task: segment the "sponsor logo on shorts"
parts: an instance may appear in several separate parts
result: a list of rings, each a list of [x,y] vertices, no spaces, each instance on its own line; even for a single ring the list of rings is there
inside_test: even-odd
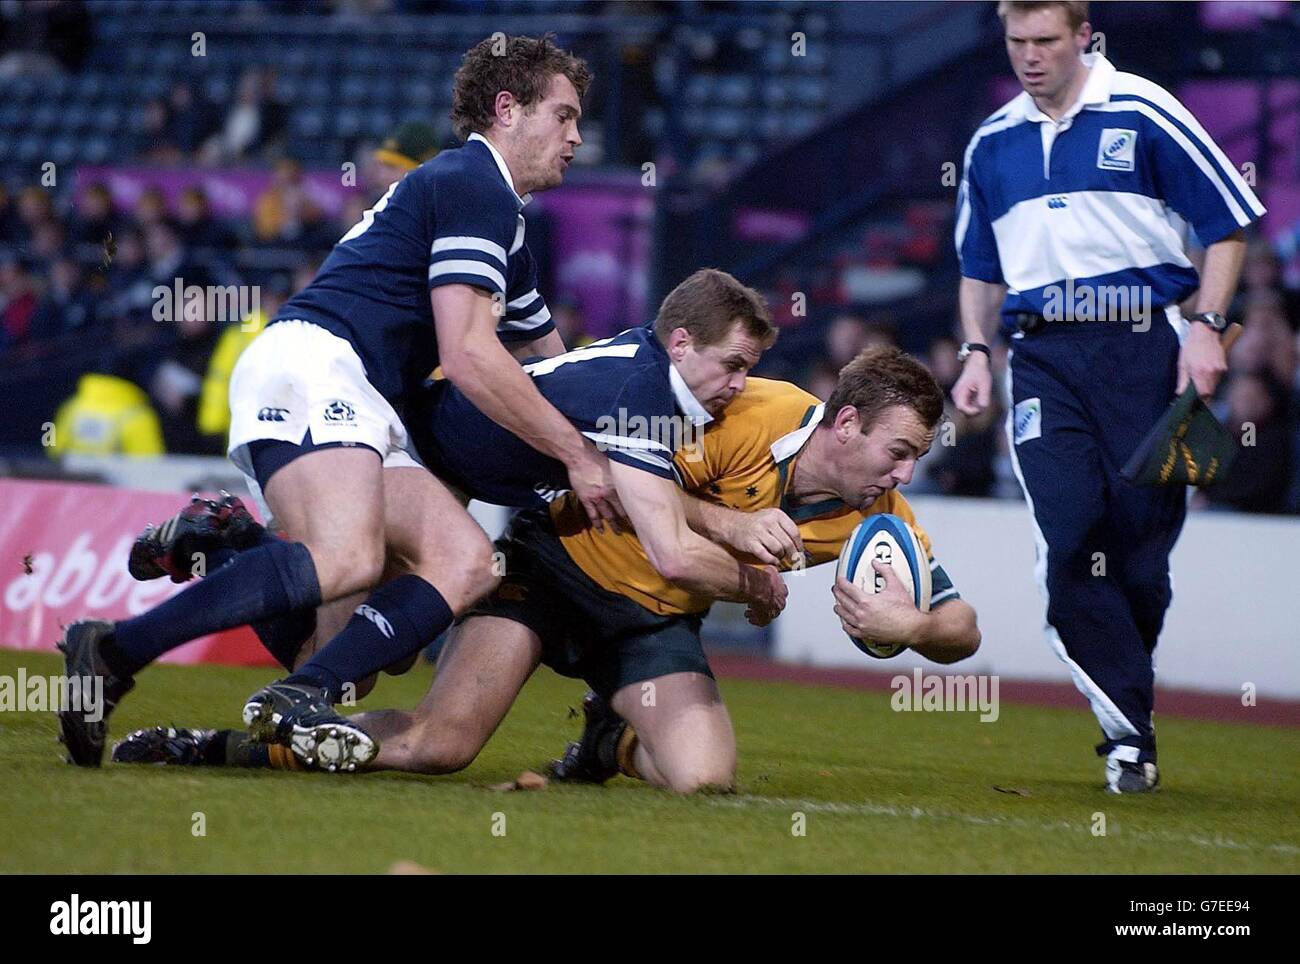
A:
[[[385,638],[390,639],[394,638],[394,630],[391,624],[383,614],[366,604],[362,604],[355,612],[371,621],[378,629]]]
[[[1101,134],[1097,161],[1096,165],[1100,170],[1135,171],[1135,150],[1138,131],[1129,129],[1104,129]]]
[[[274,422],[284,422],[289,413],[289,409],[274,407],[263,407],[259,412],[257,417],[259,421]]]
[[[1014,422],[1014,441],[1016,445],[1029,440],[1041,437],[1041,400],[1037,397],[1022,400],[1015,406],[1013,418]]]
[[[1048,209],[1065,209],[1068,205],[1068,199],[1064,196],[1052,196],[1047,202]]]
[[[355,423],[355,412],[353,406],[348,402],[336,399],[329,402],[326,406],[324,415],[326,422],[337,423]]]

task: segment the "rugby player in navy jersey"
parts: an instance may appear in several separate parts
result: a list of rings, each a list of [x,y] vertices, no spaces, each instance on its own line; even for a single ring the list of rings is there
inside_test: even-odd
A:
[[[690,530],[678,489],[681,480],[673,460],[702,456],[702,431],[744,388],[747,374],[777,334],[761,296],[724,272],[706,269],[696,272],[667,295],[653,323],[567,353],[524,365],[541,393],[611,457],[617,491],[655,569],[664,578],[714,598],[743,601],[774,618],[784,604],[785,588],[774,568],[743,565],[716,544]],[[470,497],[517,507],[544,507],[566,488],[564,465],[540,453],[485,416],[459,387],[442,379],[411,401],[407,420],[418,453],[430,469]],[[311,666],[310,620],[297,612],[254,627],[269,650],[290,669],[306,655]],[[365,763],[374,741],[343,745],[340,756],[322,755],[313,744],[271,735],[309,766],[346,770]],[[339,617],[336,603],[320,618],[321,631]],[[789,538],[796,539],[793,523],[785,519]]]
[[[452,121],[465,146],[439,154],[394,185],[337,244],[310,285],[291,299],[241,357],[232,375],[230,453],[290,540],[266,539],[191,588],[147,613],[118,623],[79,621],[61,639],[68,675],[102,677],[107,712],[134,686],[134,674],[164,653],[197,637],[349,596],[379,583],[386,555],[400,557],[406,572],[375,589],[339,634],[291,677],[255,693],[244,708],[249,727],[313,745],[327,740],[326,756],[365,738],[331,708],[339,689],[417,651],[495,584],[491,544],[451,491],[406,454],[407,433],[398,413],[436,365],[486,415],[567,468],[568,482],[594,523],[615,520],[621,512],[607,458],[544,398],[508,352],[497,330],[524,342],[553,338],[525,240],[522,210],[532,192],[558,186],[579,144],[580,101],[591,79],[585,64],[545,39],[499,38],[482,41],[467,53],[454,81]],[[61,713],[61,734],[74,764],[96,766],[102,760],[107,714],[98,723]]]

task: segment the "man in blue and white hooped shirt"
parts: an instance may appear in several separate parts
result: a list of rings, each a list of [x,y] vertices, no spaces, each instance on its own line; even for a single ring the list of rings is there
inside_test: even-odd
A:
[[[1047,602],[1047,636],[1101,723],[1108,790],[1118,793],[1149,791],[1159,783],[1153,725],[1153,653],[1171,597],[1168,557],[1185,519],[1183,488],[1136,488],[1121,480],[1119,470],[1189,379],[1204,398],[1212,395],[1226,367],[1220,336],[1245,251],[1243,229],[1264,214],[1264,207],[1194,117],[1169,92],[1141,77],[1119,71],[1101,54],[1084,54],[1092,38],[1086,2],[1001,2],[998,7],[1011,63],[1024,91],[980,125],[966,150],[955,235],[961,265],[960,310],[965,339],[962,375],[952,392],[959,410],[972,415],[986,408],[992,391],[988,342],[998,324],[1011,339],[1009,449],[1037,529],[1037,579]],[[1200,275],[1184,252],[1189,227],[1207,250]],[[1178,305],[1195,294],[1194,315],[1184,319]]]

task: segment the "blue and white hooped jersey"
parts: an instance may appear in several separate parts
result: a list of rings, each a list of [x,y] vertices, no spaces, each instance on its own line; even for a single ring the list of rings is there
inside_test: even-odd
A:
[[[1002,311],[1006,323],[1017,312],[1043,313],[1064,288],[1078,304],[1104,305],[1114,290],[1147,291],[1153,309],[1187,298],[1200,284],[1197,274],[1185,252],[1188,225],[1207,246],[1260,218],[1266,210],[1232,164],[1188,110],[1163,88],[1135,75],[1119,72],[1100,54],[1082,58],[1091,70],[1078,102],[1057,124],[1040,111],[1025,91],[983,122],[967,146],[958,204],[955,238],[962,276],[1009,287]]]
[[[555,357],[531,361],[523,366],[544,398],[612,460],[681,483],[672,459],[678,448],[697,442],[710,418],[672,364],[650,325],[632,329]],[[500,505],[524,507],[545,505],[570,487],[565,465],[536,450],[485,415],[453,384],[443,378],[426,387],[409,406],[406,424],[421,459],[429,469],[474,498]]]
[[[301,319],[318,325],[351,342],[364,364],[368,381],[393,404],[420,387],[439,362],[429,289],[445,284],[465,284],[481,288],[504,300],[505,310],[497,329],[503,342],[532,341],[555,328],[537,288],[537,269],[525,243],[522,209],[528,199],[517,196],[503,160],[485,138],[474,133],[463,147],[442,152],[401,179],[337,243],[310,284],[283,304],[275,320]]]

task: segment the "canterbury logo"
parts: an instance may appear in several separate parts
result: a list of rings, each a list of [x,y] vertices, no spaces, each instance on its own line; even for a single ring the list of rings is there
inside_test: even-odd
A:
[[[355,612],[371,621],[378,629],[385,638],[390,639],[394,638],[394,630],[391,624],[383,614],[366,604],[362,604]]]
[[[1056,196],[1048,199],[1047,206],[1051,209],[1063,209],[1068,206],[1068,202],[1066,198],[1062,196]]]
[[[270,421],[281,422],[285,421],[288,414],[288,410],[284,408],[272,407],[264,407],[259,412],[257,418],[262,421]]]

